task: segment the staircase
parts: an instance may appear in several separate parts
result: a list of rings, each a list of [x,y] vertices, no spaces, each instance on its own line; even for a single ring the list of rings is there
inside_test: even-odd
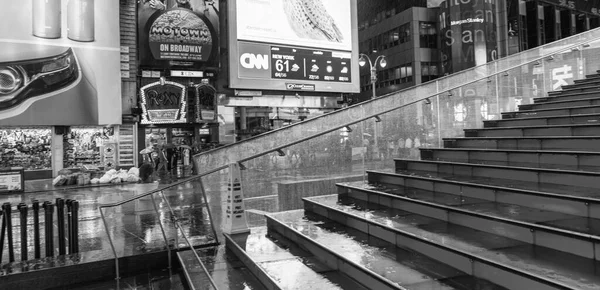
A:
[[[395,159],[395,171],[367,171],[368,185],[361,182],[338,184],[339,195],[304,198],[304,210],[275,213],[267,216],[267,232],[254,232],[244,241],[226,235],[227,244],[265,285],[270,284],[269,289],[308,289],[302,286],[313,285],[312,289],[357,289],[355,282],[368,289],[600,289],[600,148],[600,74],[590,75],[545,97],[535,99],[533,104],[521,105],[518,111],[502,113],[502,120],[485,121],[482,129],[464,129],[465,137],[444,139],[444,148],[421,148],[421,160]],[[265,238],[272,244],[257,251],[248,240]],[[297,262],[293,269],[265,260],[266,255],[272,260]],[[295,275],[304,277],[305,285],[289,286]],[[354,283],[337,283],[341,277]],[[294,269],[302,269],[301,274],[294,274]],[[315,284],[306,284],[316,279],[321,281]]]

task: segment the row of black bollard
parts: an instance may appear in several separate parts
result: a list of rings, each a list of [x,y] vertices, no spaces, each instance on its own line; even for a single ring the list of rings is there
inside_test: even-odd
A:
[[[44,202],[41,207],[44,209],[45,253],[45,257],[54,257],[55,252],[54,241],[54,212],[56,206],[57,219],[58,251],[58,255],[65,255],[67,247],[66,241],[68,241],[68,254],[79,253],[78,232],[78,214],[79,204],[77,201],[69,199],[65,201],[57,197],[55,205],[48,201]],[[11,214],[12,215],[11,203],[4,203],[0,208],[0,217],[2,220],[0,231],[0,264],[2,261],[5,241],[7,242],[8,258],[9,262],[15,262],[14,252],[13,233]],[[24,203],[19,203],[16,208],[19,214],[20,221],[21,261],[28,261],[28,226],[27,222],[30,208]],[[33,225],[33,236],[34,256],[35,260],[41,258],[41,250],[40,221],[39,217],[40,211],[40,202],[34,199],[32,203]],[[67,224],[67,229],[65,233],[65,204],[67,210],[66,214]]]

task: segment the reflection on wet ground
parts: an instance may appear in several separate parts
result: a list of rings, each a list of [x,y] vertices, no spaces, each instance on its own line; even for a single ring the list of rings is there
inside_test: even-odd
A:
[[[164,190],[164,196],[171,206],[174,214],[174,219],[162,195],[157,193],[153,195],[155,201],[149,196],[132,201],[120,206],[103,209],[111,238],[119,257],[164,250],[167,246],[160,225],[162,224],[169,244],[181,247],[187,247],[182,235],[175,227],[173,221],[177,220],[194,246],[210,244],[221,238],[221,223],[224,214],[222,209],[226,200],[228,175],[225,170],[202,178],[202,182],[196,181],[189,182]],[[20,231],[18,214],[13,215],[13,236],[16,262],[8,264],[8,254],[5,249],[2,254],[0,275],[51,267],[110,259],[115,259],[99,210],[99,205],[114,203],[169,185],[155,183],[147,184],[129,184],[95,187],[73,187],[56,190],[39,181],[36,186],[29,184],[27,193],[4,195],[0,196],[0,203],[9,202],[15,206],[22,201],[30,206],[32,200],[53,201],[57,198],[78,200],[80,204],[79,219],[79,254],[63,256],[59,258],[33,260],[33,218],[30,210],[27,221],[28,241],[28,256],[30,260],[25,263],[20,263]],[[277,170],[267,170],[247,164],[248,169],[243,171],[244,193],[247,198],[248,222],[250,226],[260,226],[265,224],[263,212],[278,212],[280,207],[277,195],[277,182],[295,181],[353,174],[363,172],[364,168],[363,164],[350,164],[346,166]],[[44,255],[44,213],[40,210],[41,248],[42,258]],[[58,255],[58,238],[54,237],[55,255]],[[368,167],[382,169],[384,166],[373,163]],[[206,202],[202,196],[202,184],[206,193]],[[57,224],[55,219],[53,225],[55,236],[57,231]]]

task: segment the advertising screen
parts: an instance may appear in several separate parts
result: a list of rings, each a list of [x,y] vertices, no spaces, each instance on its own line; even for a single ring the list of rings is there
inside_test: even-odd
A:
[[[356,18],[356,0],[240,0],[228,2],[229,8],[230,78],[230,87],[238,89],[247,89],[332,92],[359,92],[357,27]]]
[[[25,1],[5,1],[0,10],[0,97],[0,126],[47,125],[105,125],[121,123],[120,37],[119,28],[119,1],[83,0],[29,0]]]
[[[193,0],[140,0],[138,4],[138,37],[140,66],[153,68],[158,67],[176,67],[199,68],[206,66],[218,66],[218,57],[219,1]]]

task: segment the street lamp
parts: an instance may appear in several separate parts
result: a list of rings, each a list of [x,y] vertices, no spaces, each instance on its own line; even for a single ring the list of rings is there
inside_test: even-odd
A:
[[[370,58],[366,54],[360,53],[359,65],[362,67],[366,65],[367,63],[369,64],[371,81],[372,87],[372,99],[376,98],[376,91],[375,86],[377,79],[377,65],[378,63],[381,68],[385,68],[387,64],[387,62],[385,58],[385,55],[379,55],[375,60],[375,62],[372,62]]]
[[[366,54],[360,53],[359,65],[362,67],[366,65],[368,61],[370,72],[370,76],[372,87],[372,94],[371,99],[376,98],[376,89],[375,85],[377,80],[377,63],[382,68],[386,68],[387,62],[384,55],[379,55],[373,63],[370,58]],[[376,151],[379,159],[380,154],[378,144],[378,134],[377,121],[376,121],[373,128],[374,130],[374,152]]]

